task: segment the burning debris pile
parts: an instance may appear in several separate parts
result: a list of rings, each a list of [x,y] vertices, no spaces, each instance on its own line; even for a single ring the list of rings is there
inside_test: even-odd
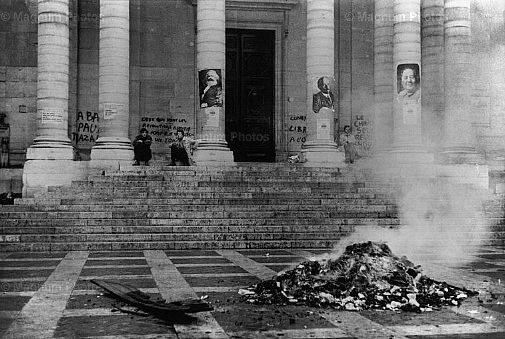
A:
[[[245,301],[256,304],[299,305],[305,305],[315,307],[330,307],[341,310],[387,309],[397,311],[425,312],[440,309],[443,305],[458,306],[465,298],[478,294],[463,288],[459,288],[446,283],[433,280],[421,274],[420,268],[406,259],[395,256],[387,245],[383,243],[368,242],[349,245],[342,256],[334,260],[328,260],[325,264],[317,261],[309,261],[299,264],[295,269],[281,273],[269,280],[263,281],[246,289],[239,290]]]

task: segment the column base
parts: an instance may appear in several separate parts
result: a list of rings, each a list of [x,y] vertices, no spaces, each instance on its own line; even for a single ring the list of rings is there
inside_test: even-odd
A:
[[[227,146],[227,144],[225,141],[221,142],[214,142],[201,141],[198,143],[198,147],[194,152],[192,157],[197,167],[198,166],[230,166],[235,165],[233,153]]]
[[[303,166],[312,167],[328,167],[343,168],[348,166],[345,162],[345,152],[339,151],[336,144],[331,142],[325,143],[308,142],[302,146],[302,150],[301,152],[305,161]]]
[[[34,139],[34,144],[27,149],[26,156],[26,160],[74,160],[74,149],[69,140],[58,140],[43,138],[39,138]]]
[[[23,197],[33,197],[35,194],[47,192],[47,188],[50,186],[70,186],[71,182],[75,180],[80,180],[84,178],[86,173],[86,166],[85,162],[81,162],[70,160],[29,160],[25,162],[23,170]]]
[[[443,164],[485,164],[486,162],[484,156],[480,154],[475,152],[476,151],[472,148],[468,149],[444,149],[439,155],[439,162]]]
[[[434,153],[429,153],[425,150],[419,150],[397,149],[392,149],[387,156],[388,157],[388,161],[394,164],[434,164]]]
[[[91,160],[124,160],[131,161],[134,159],[134,155],[133,148],[129,139],[125,138],[99,138],[96,143],[93,147],[91,151]]]

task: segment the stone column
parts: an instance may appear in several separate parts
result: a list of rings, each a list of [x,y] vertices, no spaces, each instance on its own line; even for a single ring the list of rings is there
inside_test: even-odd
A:
[[[391,153],[399,162],[414,163],[428,161],[421,154],[427,154],[422,144],[421,109],[420,67],[421,61],[421,32],[420,9],[420,0],[394,0],[393,55],[394,74],[393,81],[393,88],[394,139]]]
[[[375,7],[374,38],[374,84],[375,104],[374,127],[374,144],[375,153],[379,155],[390,149],[392,143],[393,123],[393,107],[391,97],[394,87],[391,81],[391,74],[394,74],[393,65],[393,45],[392,41],[393,33],[393,0],[375,0]]]
[[[444,0],[421,0],[422,31],[422,58],[421,77],[423,80],[421,84],[422,94],[422,122],[423,138],[428,149],[433,152],[439,151],[443,145],[444,115]]]
[[[445,22],[444,27],[445,45],[445,132],[444,153],[449,161],[455,160],[459,162],[460,155],[474,153],[474,146],[475,138],[470,119],[471,110],[472,82],[471,76],[472,66],[470,58],[471,46],[470,0],[445,0]]]
[[[133,149],[128,135],[129,125],[129,6],[129,0],[100,0],[100,26],[99,59],[99,99],[100,133],[95,145],[91,151],[91,160],[133,160]]]
[[[307,166],[324,166],[333,167],[344,166],[344,153],[337,150],[337,145],[334,140],[334,132],[335,100],[339,99],[335,96],[334,82],[334,0],[307,0],[307,106],[307,142],[302,145],[302,150]]]
[[[197,165],[222,165],[228,163],[233,163],[233,153],[228,147],[225,137],[225,104],[224,100],[225,82],[225,0],[198,0],[197,5],[197,43],[196,41],[198,79],[199,83],[198,98],[196,139],[198,139],[198,146],[194,153],[193,158]]]
[[[38,65],[37,100],[37,136],[32,144],[27,150],[26,160],[72,160],[74,152],[68,136],[68,105],[69,83],[69,0],[38,0]]]

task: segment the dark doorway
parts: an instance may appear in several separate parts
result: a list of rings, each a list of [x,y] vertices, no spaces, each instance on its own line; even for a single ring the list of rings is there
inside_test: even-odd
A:
[[[275,162],[274,109],[274,46],[275,38],[274,31],[254,30],[226,29],[226,71],[225,96],[226,118],[226,139],[233,153],[236,162]]]

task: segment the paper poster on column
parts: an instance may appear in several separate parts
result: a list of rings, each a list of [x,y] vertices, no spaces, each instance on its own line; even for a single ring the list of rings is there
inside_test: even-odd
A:
[[[116,117],[118,112],[118,106],[117,104],[109,103],[105,103],[104,106],[104,120],[110,120]]]
[[[416,63],[407,63],[397,65],[397,78],[396,82],[397,94],[397,101],[401,106],[401,111],[403,124],[408,125],[414,125],[420,123],[421,99],[420,80],[420,66]]]
[[[41,123],[44,124],[59,123],[63,122],[63,119],[65,111],[62,109],[53,108],[49,108],[47,109],[40,109],[40,113]]]
[[[206,122],[206,127],[219,127],[220,109],[222,108],[218,107],[208,107],[204,109],[206,117],[207,117]]]
[[[329,140],[330,138],[330,119],[317,119],[317,139]]]

